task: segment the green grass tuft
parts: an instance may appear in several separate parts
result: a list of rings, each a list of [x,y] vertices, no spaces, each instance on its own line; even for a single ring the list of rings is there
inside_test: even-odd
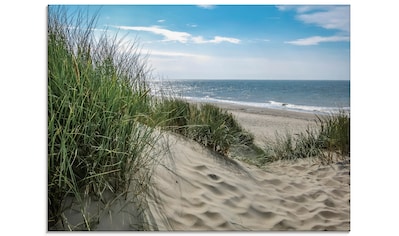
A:
[[[265,153],[260,160],[263,164],[268,162],[280,160],[293,160],[310,157],[317,157],[324,163],[329,163],[332,161],[331,156],[335,154],[342,157],[350,156],[350,118],[348,114],[341,110],[338,114],[332,114],[325,116],[317,116],[316,125],[317,123],[317,128],[313,129],[309,128],[304,132],[294,136],[288,133],[283,136],[276,135],[276,142],[266,144]]]
[[[191,104],[180,99],[172,98],[165,98],[160,100],[156,107],[156,111],[158,122],[164,129],[173,131],[194,140],[203,145],[223,155],[227,155],[231,146],[234,145],[249,145],[253,143],[253,135],[243,130],[243,129],[234,118],[232,114],[212,104]]]
[[[248,145],[253,143],[253,135],[243,130],[241,126],[237,122],[232,115],[232,114],[212,104],[201,104],[197,106],[193,104],[190,108],[190,118],[188,123],[187,136],[202,144],[207,147],[224,155],[226,155],[232,145]]]
[[[322,148],[328,150],[336,152],[342,155],[350,155],[350,118],[348,113],[341,111],[336,115],[322,116],[318,117],[318,122],[320,129],[319,139],[322,143]]]

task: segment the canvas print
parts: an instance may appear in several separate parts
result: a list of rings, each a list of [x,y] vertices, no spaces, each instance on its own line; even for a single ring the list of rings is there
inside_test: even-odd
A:
[[[48,203],[48,231],[55,231],[263,231],[350,231],[350,5],[48,5],[48,11]]]

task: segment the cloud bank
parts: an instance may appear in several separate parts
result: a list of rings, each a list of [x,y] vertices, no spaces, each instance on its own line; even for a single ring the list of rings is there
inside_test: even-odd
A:
[[[226,37],[220,36],[216,36],[212,39],[207,40],[202,37],[204,36],[192,36],[190,33],[177,31],[173,31],[155,26],[146,27],[144,26],[113,26],[116,28],[124,30],[140,31],[149,32],[154,34],[161,35],[164,37],[163,41],[174,41],[182,43],[186,43],[191,42],[191,43],[200,44],[211,43],[216,44],[224,42],[235,44],[239,44],[240,40],[236,38]]]
[[[296,19],[306,24],[312,24],[325,29],[329,30],[333,30],[337,32],[334,36],[312,36],[308,37],[284,42],[289,44],[301,46],[318,45],[319,43],[330,42],[341,42],[350,41],[349,33],[350,31],[350,6],[325,6],[321,5],[319,6],[276,6],[281,11],[288,11],[292,10],[296,12]]]
[[[290,44],[302,46],[317,45],[320,43],[325,42],[333,42],[348,41],[350,40],[348,36],[336,36],[324,37],[318,36],[314,36],[312,37],[306,38],[294,40],[295,41],[287,41],[284,43]]]
[[[337,7],[328,7],[325,11],[310,12],[306,11],[298,14],[297,18],[301,21],[307,24],[314,24],[318,26],[326,29],[337,30],[345,32],[349,32],[350,28],[350,22],[349,15],[350,17],[349,7],[343,6],[339,6]]]

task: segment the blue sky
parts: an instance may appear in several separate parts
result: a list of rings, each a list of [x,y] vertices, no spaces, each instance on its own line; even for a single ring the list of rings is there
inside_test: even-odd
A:
[[[292,79],[349,80],[350,74],[350,7],[346,5],[246,5],[122,5],[90,6],[90,12],[101,9],[96,28],[107,28],[110,34],[117,33],[126,40],[138,39],[143,51],[149,53],[148,63],[153,67],[153,75],[165,79]],[[88,6],[79,6],[80,9]],[[76,5],[69,8],[75,9]]]

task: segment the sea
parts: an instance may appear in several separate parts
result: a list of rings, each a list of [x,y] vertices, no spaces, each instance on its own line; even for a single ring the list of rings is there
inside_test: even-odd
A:
[[[159,80],[150,82],[152,94],[156,96],[167,95],[177,96],[190,101],[205,102],[211,102],[233,104],[262,108],[268,108],[313,113],[336,113],[340,111],[345,111],[350,112],[350,81],[346,80],[252,80]]]

